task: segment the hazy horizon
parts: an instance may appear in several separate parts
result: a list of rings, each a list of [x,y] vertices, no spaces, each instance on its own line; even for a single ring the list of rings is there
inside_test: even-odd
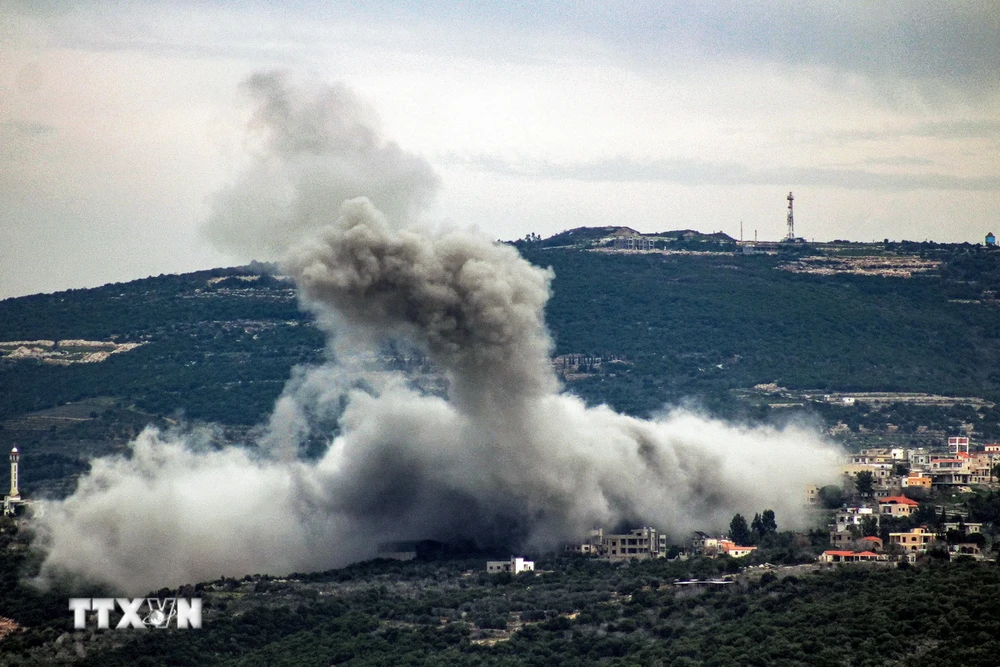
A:
[[[841,2],[689,3],[430,3],[246,2],[135,2],[124,3],[5,3],[0,11],[0,250],[0,298],[82,287],[245,262],[203,233],[219,192],[229,191],[262,149],[244,82],[257,73],[282,71],[307,86],[346,89],[387,151],[398,150],[423,164],[437,187],[421,204],[420,221],[431,226],[478,230],[491,238],[513,239],[583,226],[623,225],[645,232],[688,228],[745,237],[777,241],[785,232],[785,195],[795,191],[797,234],[809,240],[901,240],[981,243],[1000,218],[1000,16],[993,3],[886,2],[870,8]]]

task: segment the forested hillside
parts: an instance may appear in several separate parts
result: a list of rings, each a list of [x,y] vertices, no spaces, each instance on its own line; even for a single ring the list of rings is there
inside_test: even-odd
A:
[[[156,593],[203,597],[205,613],[203,630],[68,632],[71,617],[59,592],[38,595],[2,612],[32,626],[0,641],[0,665],[71,664],[107,666],[145,664],[200,665],[540,665],[802,665],[886,667],[922,664],[987,667],[996,664],[1000,633],[1000,581],[995,563],[933,563],[917,568],[763,568],[736,575],[741,566],[729,558],[612,563],[579,557],[539,560],[539,573],[488,575],[483,571],[484,558],[457,557],[420,562],[372,561],[329,572],[274,577],[251,575]],[[728,572],[734,583],[705,589],[672,585],[679,579],[719,577]]]
[[[917,391],[997,399],[1000,395],[1000,307],[980,297],[995,286],[989,272],[1000,266],[1000,254],[952,250],[942,272],[909,278],[853,275],[814,275],[788,272],[779,268],[789,258],[772,255],[737,256],[721,253],[696,255],[614,254],[554,249],[523,249],[523,254],[535,263],[555,269],[554,293],[547,312],[558,352],[614,352],[634,362],[633,372],[611,379],[605,377],[574,387],[595,399],[610,400],[623,410],[644,412],[687,396],[704,396],[720,407],[728,398],[728,390],[763,383],[832,391]],[[972,283],[978,276],[984,280],[980,287]]]

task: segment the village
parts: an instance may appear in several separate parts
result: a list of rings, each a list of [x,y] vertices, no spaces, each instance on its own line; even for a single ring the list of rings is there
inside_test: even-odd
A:
[[[974,493],[973,488],[995,490],[1000,482],[1000,444],[985,444],[974,448],[967,436],[948,437],[947,451],[932,451],[927,448],[890,448],[865,449],[847,456],[841,469],[841,486],[806,486],[803,501],[818,527],[807,533],[796,533],[800,541],[814,540],[819,525],[825,525],[829,548],[815,557],[818,563],[915,563],[922,558],[985,560],[1000,542],[988,538],[983,522],[970,520],[968,504],[954,499]],[[617,534],[595,526],[583,540],[564,546],[564,553],[616,561],[659,558],[720,557],[744,560],[760,548],[755,542],[778,530],[774,512],[766,509],[749,523],[739,514],[734,516],[728,536],[695,531],[683,546],[672,542],[666,531],[648,525]],[[21,495],[19,485],[20,452],[15,446],[10,453],[10,489],[3,499],[3,516],[24,518],[32,503]],[[488,574],[533,572],[535,563],[520,556],[511,556],[509,560],[487,562]],[[416,557],[416,553],[390,556],[404,560]]]
[[[828,537],[828,547],[815,557],[818,564],[860,563],[913,564],[923,558],[987,560],[999,542],[990,542],[983,522],[970,521],[966,505],[952,500],[973,493],[973,488],[996,490],[1000,481],[1000,444],[986,444],[974,449],[967,436],[948,437],[947,451],[932,452],[927,448],[871,448],[847,455],[841,470],[841,486],[806,486],[803,501]],[[683,545],[672,544],[666,533],[654,527],[641,527],[622,533],[611,533],[595,527],[582,541],[565,545],[565,553],[616,561],[657,558],[722,557],[744,560],[760,548],[751,542],[777,530],[774,513],[767,509],[749,524],[741,515],[736,515],[727,536],[695,531]],[[513,556],[509,561],[489,561],[486,572],[515,574],[534,571],[534,562]],[[816,536],[818,529],[795,534],[802,543]]]

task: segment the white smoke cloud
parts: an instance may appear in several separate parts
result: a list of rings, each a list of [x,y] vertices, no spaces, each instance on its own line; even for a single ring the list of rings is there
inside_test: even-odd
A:
[[[801,426],[747,428],[676,409],[650,421],[621,415],[605,406],[592,408],[560,387],[549,360],[551,341],[543,321],[552,273],[529,264],[512,248],[469,233],[402,227],[365,198],[349,199],[336,208],[319,208],[313,187],[296,192],[291,210],[310,212],[293,226],[305,237],[285,254],[284,267],[296,278],[302,302],[328,330],[337,361],[295,373],[252,449],[231,447],[216,451],[199,445],[197,434],[163,434],[149,429],[133,445],[132,457],[99,459],[71,497],[47,504],[38,526],[47,550],[43,578],[70,572],[113,584],[130,593],[229,575],[324,569],[375,555],[380,542],[408,539],[472,539],[483,545],[544,549],[581,536],[594,525],[643,524],[656,526],[680,538],[693,529],[723,530],[734,513],[774,509],[783,528],[803,522],[803,485],[834,480],[838,449]],[[422,392],[412,377],[371,366],[380,344],[400,340],[426,354],[448,381],[444,394]],[[330,133],[289,131],[274,147],[279,156],[288,144],[312,146],[311,137]],[[300,456],[305,443],[318,437],[329,447],[314,461]],[[324,106],[322,127],[346,124],[328,117]],[[412,191],[398,195],[397,203],[420,198]]]
[[[380,136],[378,115],[344,85],[321,85],[310,87],[298,83],[286,72],[274,71],[254,74],[242,86],[254,105],[249,130],[260,146],[251,163],[235,181],[212,198],[212,214],[202,230],[217,246],[243,259],[276,260],[290,246],[329,222],[331,214],[347,199],[365,195],[396,225],[410,219],[429,203],[439,182],[428,162]]]

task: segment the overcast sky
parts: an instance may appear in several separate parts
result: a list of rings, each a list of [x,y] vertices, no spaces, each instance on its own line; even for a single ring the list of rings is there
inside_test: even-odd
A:
[[[625,225],[647,232],[689,228],[738,236],[778,239],[784,235],[787,191],[795,191],[796,233],[808,239],[981,241],[988,231],[1000,232],[1000,13],[995,2],[690,2],[313,2],[0,2],[0,298],[240,263],[250,258],[216,248],[205,231],[216,193],[229,191],[255,157],[245,81],[256,73],[281,70],[318,86],[342,84],[379,115],[382,136],[431,165],[439,187],[420,215],[426,222],[478,228],[493,238],[514,239],[531,232],[546,236],[576,226]]]

